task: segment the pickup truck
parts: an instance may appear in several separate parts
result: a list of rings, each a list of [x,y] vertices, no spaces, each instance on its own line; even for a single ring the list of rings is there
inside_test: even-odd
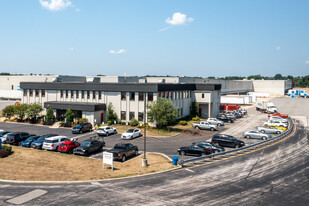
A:
[[[126,161],[127,157],[133,156],[137,156],[138,154],[138,147],[133,145],[130,143],[118,143],[120,144],[116,144],[113,149],[106,151],[112,153],[113,153],[113,159],[116,160],[121,160],[122,162]]]
[[[214,130],[218,130],[218,125],[214,125],[210,123],[205,121],[201,121],[199,124],[195,123],[192,124],[193,127],[197,129],[204,129],[214,131]]]
[[[278,116],[284,118],[288,118],[288,115],[286,114],[282,114],[278,112],[272,114],[268,114],[268,117],[274,116]]]
[[[224,126],[224,122],[215,118],[208,118],[207,121],[208,122],[212,124],[220,126]]]

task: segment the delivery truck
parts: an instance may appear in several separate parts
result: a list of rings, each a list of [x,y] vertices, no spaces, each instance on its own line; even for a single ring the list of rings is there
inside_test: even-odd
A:
[[[278,110],[276,106],[271,102],[263,100],[257,100],[256,105],[256,110],[259,111],[266,113],[273,113],[278,112]]]

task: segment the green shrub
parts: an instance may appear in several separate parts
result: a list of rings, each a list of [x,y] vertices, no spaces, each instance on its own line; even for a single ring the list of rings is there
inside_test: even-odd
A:
[[[122,121],[121,124],[122,125],[126,125],[126,122]]]
[[[12,153],[12,147],[10,146],[2,145],[2,149],[5,150],[10,154]]]
[[[138,128],[144,128],[144,124],[140,125],[139,123]],[[146,129],[149,129],[150,128],[147,122],[146,124]]]
[[[133,119],[130,120],[130,124],[131,126],[135,126],[139,125],[138,119],[137,121],[134,117]]]
[[[187,121],[183,120],[182,120],[178,122],[180,123],[179,124],[183,125],[187,125]]]
[[[193,117],[192,120],[195,121],[199,121],[200,119],[200,118],[196,116],[197,117]]]
[[[86,118],[80,118],[78,121],[78,123],[87,123],[88,121],[88,119]]]
[[[108,121],[107,124],[108,126],[113,124],[113,121]]]

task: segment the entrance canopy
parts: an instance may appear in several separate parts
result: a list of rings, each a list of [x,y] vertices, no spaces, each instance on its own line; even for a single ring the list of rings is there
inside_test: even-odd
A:
[[[106,110],[106,104],[98,103],[80,102],[67,102],[63,101],[59,102],[55,101],[51,101],[49,102],[45,102],[44,104],[44,108],[48,108],[47,109],[51,107],[53,109],[58,109],[65,110],[69,108],[72,110],[81,111],[93,112],[98,111]]]

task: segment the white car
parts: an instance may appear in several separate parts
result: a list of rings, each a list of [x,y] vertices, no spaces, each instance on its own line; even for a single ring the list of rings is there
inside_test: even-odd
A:
[[[210,122],[208,123],[216,125],[220,126],[224,126],[224,122],[215,118],[208,118],[206,122]]]
[[[7,139],[7,137],[9,133],[6,134],[1,137],[1,140],[4,145],[5,144]]]
[[[287,123],[282,122],[277,120],[269,120],[268,122],[264,122],[264,125],[262,126],[273,126],[282,127],[286,127],[287,129]]]
[[[269,120],[280,121],[284,123],[288,123],[288,120],[284,118],[277,116],[271,116],[269,119]]]
[[[124,132],[121,136],[122,139],[126,139],[130,140],[134,138],[142,136],[141,131],[137,129],[131,129],[127,130],[125,133]]]
[[[107,136],[111,134],[117,134],[117,132],[116,128],[115,128],[108,126],[103,126],[99,128],[97,132],[98,135],[101,136]]]
[[[43,143],[42,149],[49,150],[57,150],[59,145],[64,142],[66,141],[70,141],[70,138],[69,138],[65,136],[56,136],[52,137],[46,138],[44,142]]]

